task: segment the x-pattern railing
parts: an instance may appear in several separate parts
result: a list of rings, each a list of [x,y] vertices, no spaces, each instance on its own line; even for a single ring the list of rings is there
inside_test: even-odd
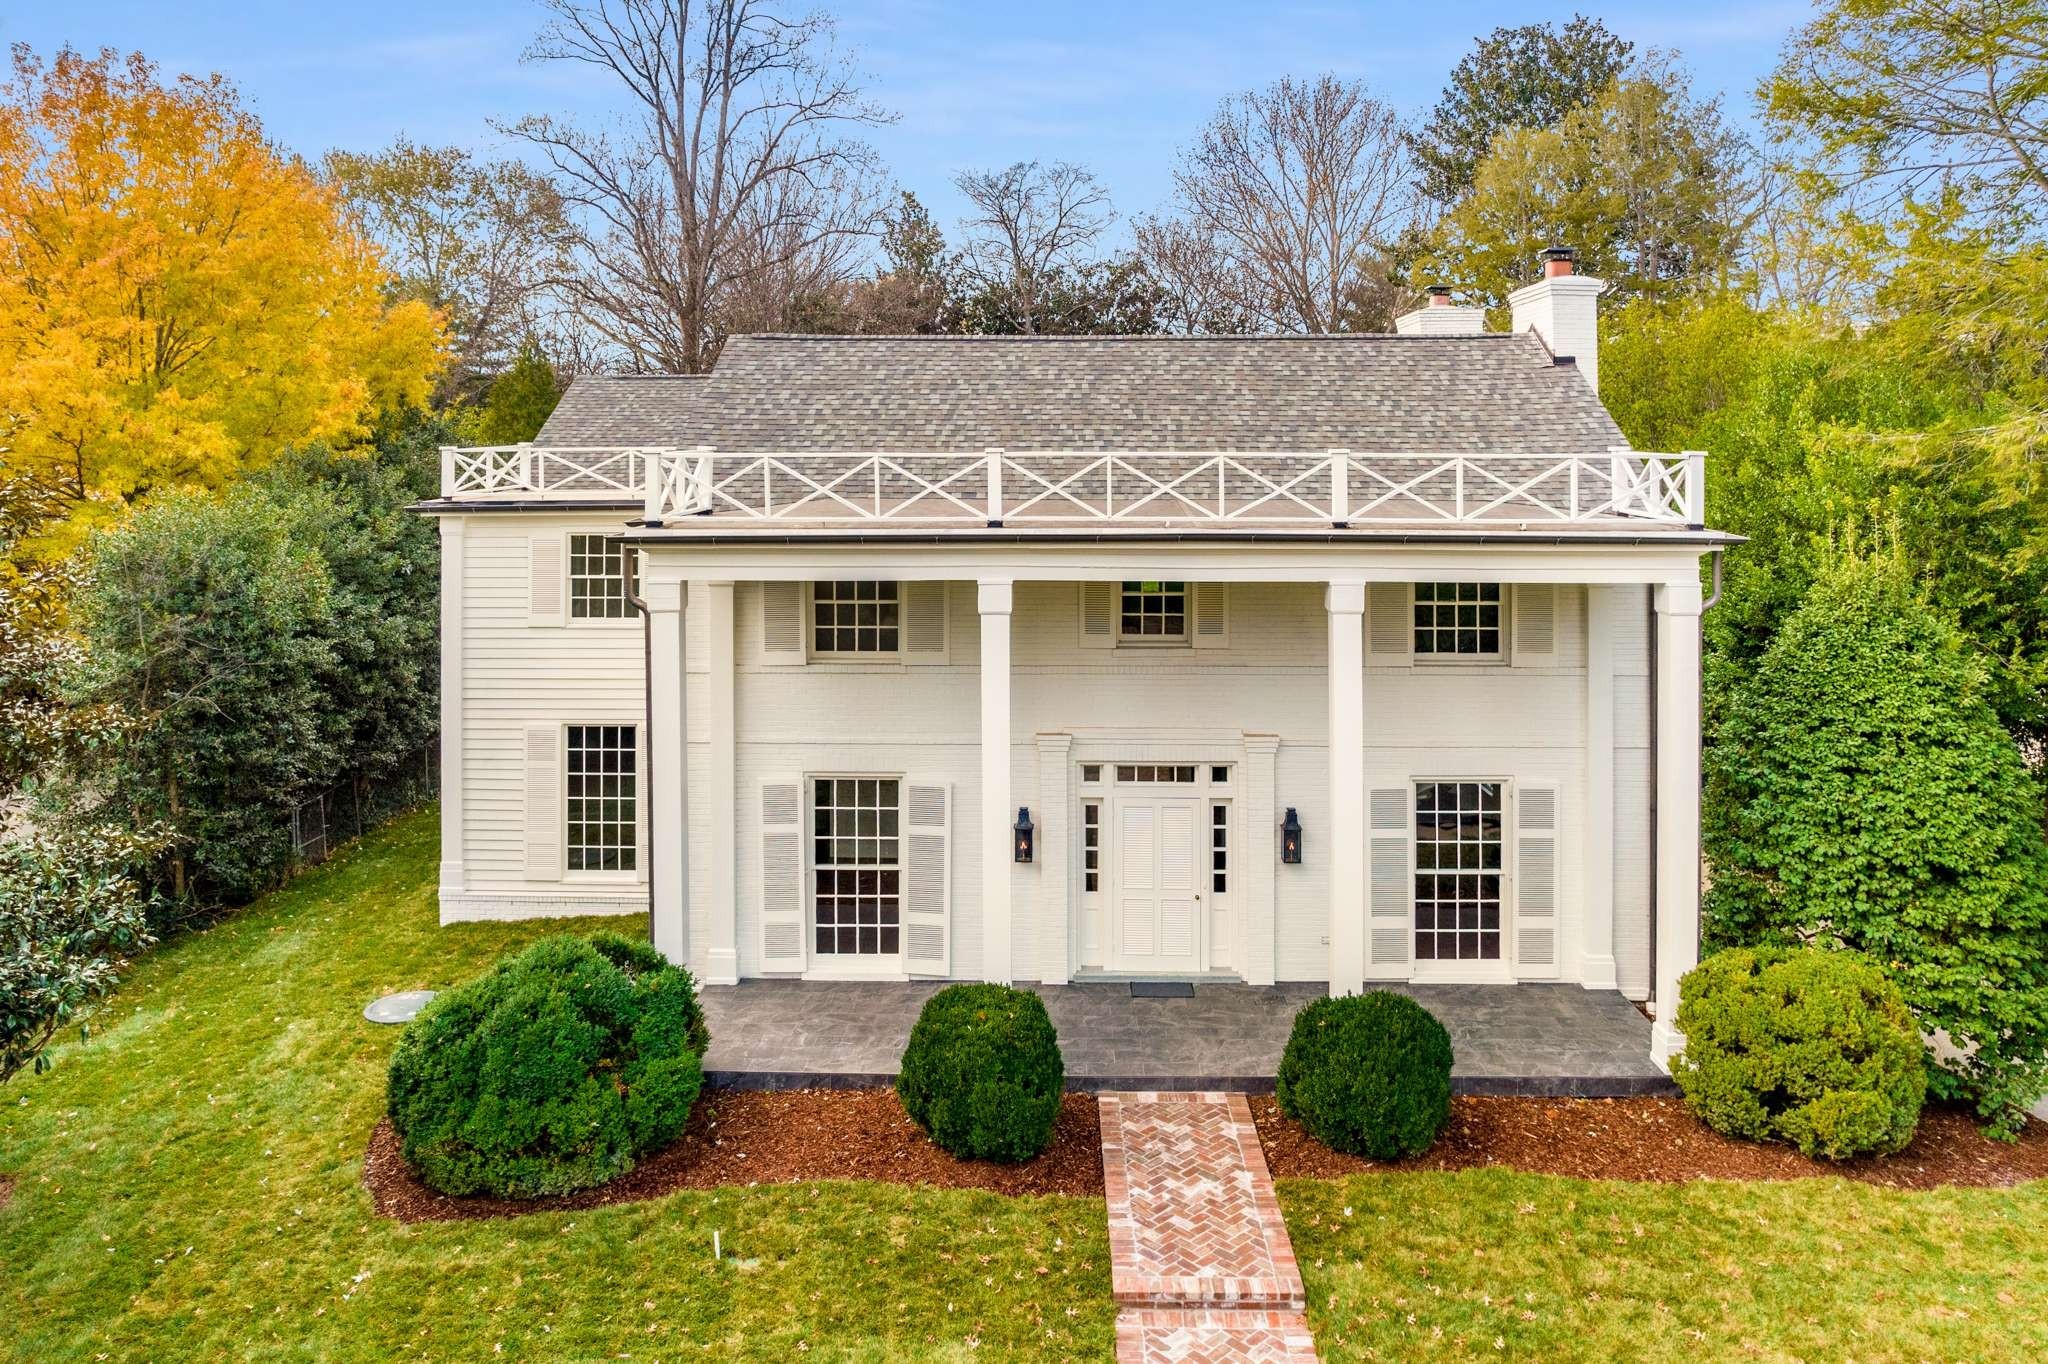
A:
[[[478,447],[442,447],[442,495],[453,498],[516,495],[575,498],[640,499],[647,493],[650,478],[687,453],[667,447],[555,447],[529,443]],[[673,490],[681,495],[684,486],[678,482]]]

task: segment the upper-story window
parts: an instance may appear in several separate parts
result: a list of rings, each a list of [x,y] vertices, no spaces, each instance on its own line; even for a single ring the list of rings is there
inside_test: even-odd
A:
[[[634,614],[628,597],[637,587],[633,552],[621,542],[600,534],[574,534],[569,537],[569,615],[575,619],[620,619]]]
[[[1186,582],[1140,581],[1121,582],[1119,638],[1128,641],[1186,641],[1188,590]]]
[[[821,655],[894,655],[899,649],[901,602],[897,581],[838,581],[813,584],[813,653]]]
[[[1423,582],[1414,584],[1414,653],[1419,656],[1445,656],[1479,658],[1500,658],[1502,589],[1499,583],[1468,582]]]

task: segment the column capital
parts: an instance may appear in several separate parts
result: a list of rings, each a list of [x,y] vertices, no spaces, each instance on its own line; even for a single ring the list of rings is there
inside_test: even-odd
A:
[[[996,580],[980,580],[978,584],[977,604],[979,613],[983,615],[1009,615],[1013,608],[1013,581],[1006,579]]]
[[[1325,599],[1325,610],[1331,614],[1362,615],[1365,608],[1365,584],[1357,582],[1331,582],[1326,584]]]
[[[640,586],[640,594],[650,613],[675,613],[684,610],[687,589],[683,581],[643,580]]]
[[[1661,583],[1656,585],[1654,592],[1656,609],[1659,614],[1675,616],[1698,616],[1702,614],[1703,593],[1700,585],[1696,579],[1688,582]]]

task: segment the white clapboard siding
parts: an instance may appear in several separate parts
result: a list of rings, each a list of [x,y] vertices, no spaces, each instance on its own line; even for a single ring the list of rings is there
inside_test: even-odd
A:
[[[528,725],[525,737],[525,830],[526,876],[531,881],[560,881],[564,861],[562,833],[565,820],[561,778],[561,729],[554,724]]]
[[[947,616],[948,584],[940,580],[904,581],[900,586],[902,614],[902,658],[908,665],[943,665],[949,661],[948,621]]]
[[[904,903],[904,964],[906,972],[919,975],[948,975],[951,969],[951,787],[944,782],[913,777],[907,784],[906,839],[907,860]]]
[[[1414,637],[1412,583],[1373,583],[1369,588],[1366,650],[1369,664],[1380,666],[1406,666],[1410,664]]]
[[[529,536],[528,579],[529,624],[536,626],[559,626],[564,623],[566,586],[565,547],[567,538],[559,531]]]
[[[1087,649],[1109,649],[1114,647],[1117,634],[1117,584],[1106,582],[1086,582],[1079,585],[1080,601],[1080,647]]]
[[[1368,779],[1368,907],[1371,974],[1386,976],[1406,976],[1410,956],[1410,927],[1413,900],[1411,790],[1407,782],[1383,777]]]
[[[1559,609],[1560,590],[1555,584],[1516,584],[1511,590],[1513,630],[1510,652],[1512,665],[1524,667],[1553,667],[1558,663]]]
[[[806,589],[803,583],[773,581],[761,583],[761,641],[760,660],[764,665],[797,666],[806,662],[805,634]]]
[[[1554,782],[1522,782],[1515,792],[1516,838],[1514,890],[1516,976],[1523,979],[1557,978],[1560,958],[1561,787]]]
[[[1229,646],[1229,585],[1221,583],[1201,583],[1188,586],[1192,597],[1189,625],[1190,642],[1195,649],[1221,649]]]
[[[759,920],[761,940],[761,969],[765,972],[800,972],[806,968],[803,836],[803,781],[797,777],[764,782],[760,788],[761,866]]]

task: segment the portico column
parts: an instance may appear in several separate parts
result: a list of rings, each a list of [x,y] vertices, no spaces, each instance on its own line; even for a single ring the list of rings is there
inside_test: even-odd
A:
[[[1657,639],[1656,712],[1657,760],[1656,1008],[1651,1047],[1653,1060],[1668,1069],[1669,1059],[1684,1047],[1675,1023],[1680,978],[1697,964],[1700,914],[1700,619],[1703,597],[1697,580],[1657,586],[1655,595]]]
[[[1007,985],[1012,979],[1011,832],[1011,714],[1010,635],[1013,589],[1009,580],[982,580],[978,586],[980,636],[981,764],[980,799],[982,881],[983,979]]]
[[[440,517],[440,630],[441,634],[440,701],[440,850],[438,890],[443,918],[465,889],[463,726],[464,651],[465,517],[447,515]]]
[[[1615,645],[1619,588],[1590,584],[1587,589],[1586,685],[1586,794],[1582,844],[1583,876],[1580,976],[1584,988],[1607,990],[1618,988],[1613,946],[1614,916]]]
[[[683,613],[687,591],[682,581],[645,582],[642,593],[648,609],[649,649],[649,731],[647,747],[650,780],[648,830],[653,944],[668,960],[679,965],[688,965],[689,895],[688,885],[687,730]]]
[[[1361,992],[1366,974],[1366,887],[1365,826],[1363,619],[1365,588],[1357,583],[1329,583],[1326,588],[1328,631],[1328,698],[1329,828],[1321,840],[1328,850],[1330,914],[1329,925],[1329,991],[1334,996]]]
[[[709,749],[704,797],[708,829],[708,864],[704,883],[709,899],[703,977],[709,983],[735,983],[738,979],[736,861],[737,815],[735,645],[735,585],[729,581],[702,584],[707,674],[705,731]]]

